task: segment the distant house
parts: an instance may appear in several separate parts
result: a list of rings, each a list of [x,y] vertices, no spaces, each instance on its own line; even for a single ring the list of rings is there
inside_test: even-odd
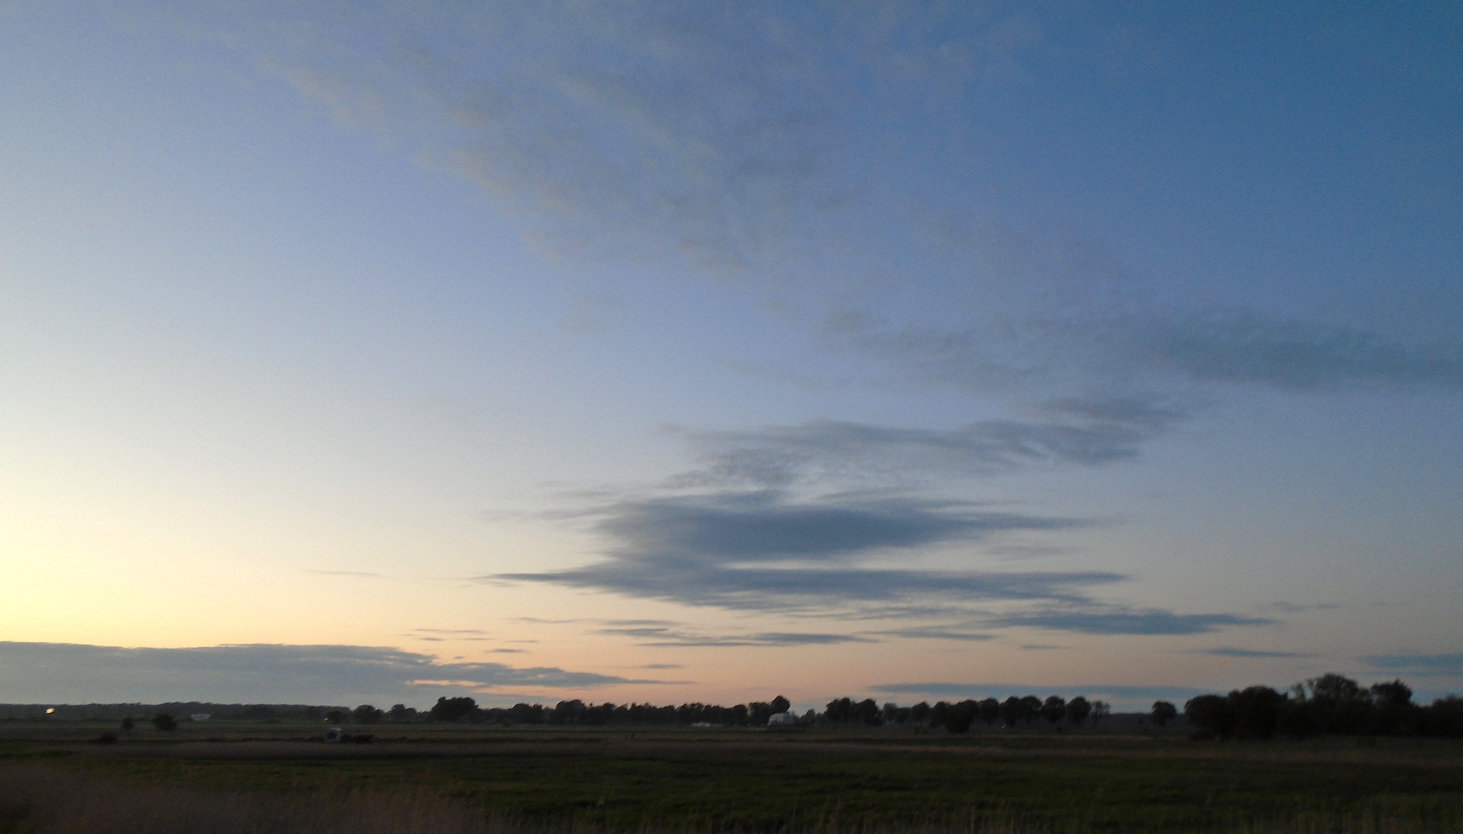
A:
[[[787,727],[796,726],[797,720],[795,716],[788,711],[771,714],[768,719],[767,727]]]
[[[208,721],[212,715],[208,713],[196,713],[190,715],[190,719],[195,722],[201,722]]]

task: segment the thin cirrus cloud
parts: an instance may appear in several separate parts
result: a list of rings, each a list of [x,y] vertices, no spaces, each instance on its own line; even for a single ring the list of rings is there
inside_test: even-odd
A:
[[[738,431],[686,432],[703,462],[702,469],[677,477],[676,485],[741,484],[776,488],[807,480],[891,478],[915,474],[983,476],[1035,466],[1076,465],[1094,467],[1138,458],[1143,444],[1166,433],[1187,414],[1183,408],[1149,399],[1127,397],[1102,400],[1067,398],[1043,403],[1035,420],[991,419],[950,430],[899,428],[838,421],[817,421],[795,426]]]
[[[1377,388],[1408,390],[1463,387],[1463,345],[1448,343],[1415,343],[1385,334],[1331,323],[1278,318],[1253,311],[1234,311],[1204,314],[1154,309],[1137,316],[1109,317],[1100,310],[1076,312],[1058,321],[1033,316],[1012,338],[990,328],[938,328],[894,324],[858,311],[844,310],[829,317],[820,331],[829,344],[900,365],[931,382],[984,390],[1027,385],[1104,384],[1146,376],[1149,386],[1158,390],[1178,384],[1226,384],[1300,392]]]
[[[599,634],[631,638],[641,645],[656,648],[698,647],[703,648],[732,647],[783,647],[875,642],[867,638],[854,635],[840,634],[793,632],[769,632],[717,635],[670,625],[631,624],[608,626],[598,630]]]
[[[359,646],[255,644],[181,648],[129,648],[79,644],[0,642],[0,700],[11,702],[68,701],[72,702],[186,700],[240,702],[352,703],[398,700],[511,687],[554,689],[581,689],[616,684],[656,682],[609,675],[570,671],[554,667],[513,667],[497,663],[443,662],[424,654],[395,649]]]
[[[1458,387],[1463,381],[1463,352],[1458,345],[1427,345],[1326,321],[1288,320],[1258,312],[1161,308],[1104,245],[1027,240],[965,204],[969,188],[888,174],[911,185],[896,195],[877,177],[897,159],[946,157],[972,121],[996,106],[1030,107],[1023,95],[1007,101],[997,91],[1022,88],[1035,76],[1111,70],[1113,42],[1075,16],[1040,8],[848,9],[833,4],[791,14],[782,4],[632,4],[559,0],[464,5],[435,0],[405,5],[360,1],[324,12],[304,3],[195,4],[190,31],[210,31],[349,124],[379,133],[433,167],[464,177],[546,225],[558,245],[644,249],[779,283],[789,276],[845,288],[851,265],[882,263],[869,224],[912,239],[938,238],[937,254],[911,268],[933,283],[975,281],[974,261],[1007,280],[981,289],[978,302],[942,326],[881,322],[854,306],[829,317],[829,344],[893,358],[935,380],[985,389],[1054,381],[1090,388],[1131,379],[1133,372],[1176,375],[1186,382],[1237,384],[1301,391],[1381,385]],[[987,175],[964,154],[950,165],[978,184]],[[179,9],[163,6],[159,19],[172,21]],[[1047,49],[1060,32],[1064,48]]]
[[[1448,676],[1463,675],[1463,651],[1454,653],[1373,655],[1363,658],[1366,662],[1379,669],[1385,670],[1390,673],[1406,673],[1425,676]]]
[[[1249,649],[1234,647],[1213,647],[1193,650],[1189,653],[1221,657],[1244,658],[1297,658],[1312,656],[1307,654],[1291,652]]]
[[[1229,626],[1256,626],[1274,624],[1274,619],[1225,613],[1209,614],[1184,614],[1158,609],[1144,609],[1138,610],[1094,606],[1085,608],[1027,611],[993,616],[983,621],[991,628],[1012,627],[1102,635],[1184,635],[1208,633]]]

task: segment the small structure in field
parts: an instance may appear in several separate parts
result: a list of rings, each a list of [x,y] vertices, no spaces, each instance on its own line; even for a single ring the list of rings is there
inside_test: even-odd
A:
[[[770,715],[767,724],[768,728],[785,727],[792,727],[797,725],[797,718],[788,711],[784,711]]]
[[[190,719],[195,722],[202,722],[207,721],[211,718],[211,713],[195,713],[190,715]]]
[[[324,741],[328,743],[337,743],[341,742],[343,733],[341,727],[328,727],[324,734]]]

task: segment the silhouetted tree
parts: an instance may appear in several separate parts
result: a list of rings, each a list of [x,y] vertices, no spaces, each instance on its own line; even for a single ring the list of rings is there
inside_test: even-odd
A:
[[[478,709],[475,700],[470,697],[461,697],[453,698],[439,697],[438,701],[429,711],[430,718],[435,721],[455,722],[473,713]]]
[[[171,714],[165,713],[158,713],[150,720],[156,730],[170,732],[176,730],[177,726],[177,721]]]
[[[1217,736],[1222,739],[1230,734],[1233,722],[1233,716],[1228,700],[1220,695],[1208,694],[1197,696],[1185,703],[1184,712],[1190,723],[1197,731]]]
[[[352,713],[352,722],[359,724],[375,724],[380,722],[384,716],[384,712],[370,704],[365,704],[357,707]]]
[[[909,720],[913,723],[920,725],[929,724],[931,707],[927,702],[922,701],[911,707]]]
[[[1151,721],[1160,728],[1164,727],[1177,716],[1177,709],[1174,704],[1161,700],[1154,703],[1150,714]]]
[[[790,701],[781,695],[777,695],[771,702],[772,713],[787,712],[791,706]]]
[[[1412,689],[1398,679],[1391,682],[1376,683],[1369,688],[1375,714],[1375,727],[1383,733],[1416,732],[1419,723],[1418,708],[1412,702]]]
[[[343,724],[348,717],[348,713],[342,710],[333,710],[326,711],[324,718],[328,723],[337,724]]]
[[[854,719],[859,723],[868,726],[877,726],[880,722],[880,712],[879,705],[872,699],[866,699],[854,705]]]
[[[972,700],[967,700],[951,705],[944,711],[942,723],[946,730],[953,734],[960,734],[968,731],[978,711],[978,705]]]
[[[399,703],[392,706],[387,713],[387,717],[391,722],[400,723],[404,723],[412,719],[417,715],[417,711]]]
[[[1064,719],[1066,708],[1066,700],[1058,696],[1054,695],[1047,698],[1042,704],[1039,711],[1040,716],[1049,723],[1055,725]]]
[[[994,698],[989,697],[979,702],[978,711],[980,719],[988,726],[993,725],[1001,716],[1001,703]]]
[[[853,703],[850,698],[844,697],[828,702],[824,714],[825,718],[829,723],[838,724],[848,723],[852,718],[853,712]]]
[[[1021,719],[1028,725],[1039,716],[1042,704],[1041,699],[1034,695],[1030,695],[1021,697],[1022,711]]]
[[[1267,739],[1272,737],[1279,726],[1285,699],[1280,693],[1270,687],[1252,686],[1242,690],[1232,691],[1227,698],[1232,719],[1232,728],[1235,735],[1241,738]]]
[[[1111,706],[1107,702],[1099,700],[1092,701],[1091,716],[1094,726],[1111,713]]]
[[[130,731],[134,729],[134,721],[132,717],[128,716],[123,718],[121,724],[121,728],[126,731]]]
[[[1080,726],[1086,719],[1091,712],[1092,706],[1088,700],[1081,696],[1077,696],[1070,700],[1066,705],[1066,715],[1068,720],[1075,726]]]
[[[1012,727],[1023,717],[1025,708],[1021,699],[1015,696],[1010,696],[1001,703],[999,708],[1000,716],[1005,726]]]

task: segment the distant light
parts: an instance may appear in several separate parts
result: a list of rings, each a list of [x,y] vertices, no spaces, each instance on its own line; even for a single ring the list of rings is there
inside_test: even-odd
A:
[[[55,708],[47,708],[45,712],[49,715],[49,714],[53,714],[55,712]]]

